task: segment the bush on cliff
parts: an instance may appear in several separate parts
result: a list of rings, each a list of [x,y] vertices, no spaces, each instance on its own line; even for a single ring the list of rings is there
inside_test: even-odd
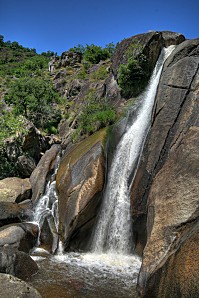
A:
[[[145,87],[148,81],[148,76],[146,72],[146,56],[142,53],[142,49],[141,45],[137,44],[132,44],[127,50],[125,54],[127,58],[127,63],[125,64],[121,64],[118,70],[118,83],[121,89],[122,95],[123,97],[128,98],[139,95],[139,94]]]
[[[59,122],[61,116],[59,112],[56,108],[55,104],[59,102],[59,97],[58,93],[54,89],[52,83],[38,78],[25,78],[27,77],[15,80],[8,93],[5,97],[6,102],[11,105],[16,116],[21,115],[25,116],[26,118],[34,123],[37,128],[45,129],[49,127],[49,124],[55,124]]]
[[[116,114],[113,108],[109,104],[106,98],[102,98],[98,99],[95,96],[95,90],[91,89],[90,90],[85,99],[85,103],[78,118],[76,131],[74,132],[72,136],[72,140],[75,142],[78,138],[78,136],[83,135],[89,135],[102,128],[114,123],[114,122],[116,118]]]

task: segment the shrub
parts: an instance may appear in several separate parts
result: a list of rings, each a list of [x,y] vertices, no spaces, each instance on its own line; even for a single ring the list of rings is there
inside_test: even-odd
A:
[[[125,54],[127,58],[127,64],[121,64],[118,70],[118,83],[121,89],[122,93],[122,94],[125,98],[129,98],[132,96],[136,96],[143,90],[146,85],[148,81],[148,74],[146,70],[146,59],[145,55],[142,54],[142,46],[138,44],[132,44],[127,50]]]
[[[72,136],[72,140],[74,141],[79,137],[77,136],[87,134],[89,135],[93,133],[101,128],[109,125],[115,122],[116,116],[114,109],[111,107],[107,101],[107,99],[103,98],[99,99],[95,98],[95,90],[91,89],[85,99],[85,102],[84,106],[81,111],[78,118],[78,125],[76,130],[73,134]]]
[[[91,81],[94,81],[105,80],[108,76],[109,75],[107,71],[107,67],[106,65],[102,65],[102,66],[98,68],[95,72],[91,73]]]
[[[23,78],[16,80],[5,97],[6,102],[12,105],[15,115],[22,115],[31,121],[38,127],[44,130],[50,122],[52,126],[53,125],[60,120],[60,116],[58,112],[53,104],[59,102],[59,97],[58,93],[54,89],[52,83],[38,78]]]
[[[5,139],[10,137],[18,135],[25,131],[24,124],[24,118],[21,116],[17,116],[17,117],[10,111],[8,111],[4,110],[0,118],[0,145],[1,147]]]

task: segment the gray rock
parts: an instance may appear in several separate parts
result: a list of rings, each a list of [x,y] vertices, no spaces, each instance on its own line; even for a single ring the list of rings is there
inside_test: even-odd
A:
[[[30,177],[31,174],[36,167],[36,164],[34,159],[30,157],[28,157],[24,155],[20,156],[19,156],[17,160],[17,167],[19,171],[23,177]]]
[[[2,298],[14,298],[12,297],[21,298],[41,298],[41,296],[38,291],[31,286],[27,283],[15,277],[8,274],[4,274],[0,273],[0,287],[1,291],[0,296]]]
[[[27,254],[21,251],[16,250],[15,248],[11,247],[8,245],[4,245],[4,247],[0,248],[0,273],[7,273],[22,279],[25,280],[38,271],[38,267],[35,261]]]

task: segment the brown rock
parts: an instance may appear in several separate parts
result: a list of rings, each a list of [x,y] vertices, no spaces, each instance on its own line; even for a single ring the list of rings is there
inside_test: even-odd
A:
[[[55,165],[55,160],[61,149],[62,148],[58,145],[53,145],[49,150],[48,149],[39,162],[36,168],[33,172],[30,178],[30,180],[32,187],[32,197],[31,199],[34,204],[36,203],[41,195],[44,194],[46,184],[46,180],[48,173],[52,171]]]
[[[184,41],[185,37],[182,35],[178,33],[167,31],[160,32],[156,31],[152,31],[152,32],[145,33],[143,34],[139,34],[124,40],[120,42],[119,46],[117,48],[113,57],[113,63],[111,67],[115,76],[117,75],[117,71],[120,64],[126,64],[127,60],[125,53],[128,48],[131,44],[138,43],[143,47],[142,51],[146,56],[148,61],[149,69],[149,74],[150,74],[155,65],[156,62],[159,56],[161,49],[165,46],[171,45],[172,44],[176,44],[176,45]],[[140,52],[136,53],[140,55]]]
[[[69,239],[73,239],[75,241],[70,242],[70,246],[81,248],[86,245],[87,241],[91,233],[91,226],[90,222],[94,220],[99,203],[100,195],[103,188],[104,180],[104,172],[105,164],[103,144],[106,134],[105,130],[101,130],[74,147],[70,152],[65,155],[60,164],[56,179],[59,201],[60,231],[67,247]]]
[[[38,232],[38,226],[35,225],[31,223],[18,223],[20,224],[15,223],[17,224],[7,225],[0,228],[0,247],[7,245],[11,246],[25,252],[29,252],[35,245],[37,240]]]
[[[29,179],[23,179],[15,177],[11,177],[13,178],[6,178],[2,180],[0,180],[0,201],[9,202],[16,202],[18,203],[22,201],[30,198],[31,194],[31,185]]]
[[[141,270],[139,282],[140,288],[142,293],[146,294],[146,297],[157,297],[155,296],[147,296],[148,281],[155,276],[155,287],[159,289],[163,286],[157,278],[158,272],[162,272],[162,277],[164,270],[170,261],[166,261],[173,255],[172,260],[176,259],[182,245],[190,237],[196,221],[198,220],[198,200],[199,196],[198,187],[199,178],[198,173],[199,158],[198,154],[199,114],[198,98],[199,90],[199,72],[198,68],[199,56],[199,39],[184,42],[177,47],[167,60],[164,67],[156,97],[156,102],[153,115],[152,126],[146,141],[140,163],[132,189],[132,199],[134,223],[134,233],[137,240],[136,247],[136,251],[141,254],[144,246],[143,264]],[[160,297],[174,297],[171,292],[167,292],[167,296],[157,296]],[[143,231],[142,236],[139,230],[140,225]],[[177,285],[182,288],[181,280]]]
[[[177,252],[169,257],[165,264],[153,274],[149,279],[147,283],[147,289],[144,297],[155,297],[159,298],[174,297],[198,297],[199,289],[199,231],[197,225],[192,225],[192,232],[188,238],[184,241]]]
[[[11,223],[15,223],[20,222],[23,220],[28,219],[28,218],[31,214],[31,204],[19,205],[17,203],[5,202],[0,202],[0,226],[5,225]]]
[[[1,296],[2,298],[4,297],[11,298],[15,297],[20,298],[41,298],[41,296],[38,291],[31,286],[27,283],[15,277],[8,274],[4,274],[0,273],[0,280]]]
[[[0,248],[0,272],[3,273],[7,273],[15,276],[24,280],[25,280],[38,271],[38,267],[36,263],[30,256],[25,253],[21,251],[19,251],[8,245],[6,245],[2,248]]]

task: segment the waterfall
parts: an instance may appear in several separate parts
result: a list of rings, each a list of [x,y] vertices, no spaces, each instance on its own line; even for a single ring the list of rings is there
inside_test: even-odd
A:
[[[130,199],[130,189],[129,180],[133,173],[134,177],[145,140],[149,129],[154,101],[160,77],[164,62],[174,49],[176,46],[171,46],[163,50],[157,62],[146,90],[140,97],[140,104],[137,111],[137,115],[132,124],[130,125],[118,144],[108,176],[108,180],[103,201],[102,206],[94,236],[92,246],[92,251],[96,253],[115,253],[123,255],[128,255],[132,250],[132,235],[131,231],[132,227]]]
[[[58,228],[59,224],[58,217],[58,199],[56,191],[56,182],[55,180],[59,165],[60,161],[60,156],[58,155],[55,162],[54,171],[52,175],[46,185],[46,189],[44,195],[40,197],[35,209],[33,221],[38,224],[39,228],[39,233],[38,237],[37,246],[41,245],[40,244],[40,238],[41,230],[43,226],[45,220],[47,220],[49,227],[53,237],[52,250],[53,254],[56,250],[58,246],[58,239],[59,241],[58,232]]]

